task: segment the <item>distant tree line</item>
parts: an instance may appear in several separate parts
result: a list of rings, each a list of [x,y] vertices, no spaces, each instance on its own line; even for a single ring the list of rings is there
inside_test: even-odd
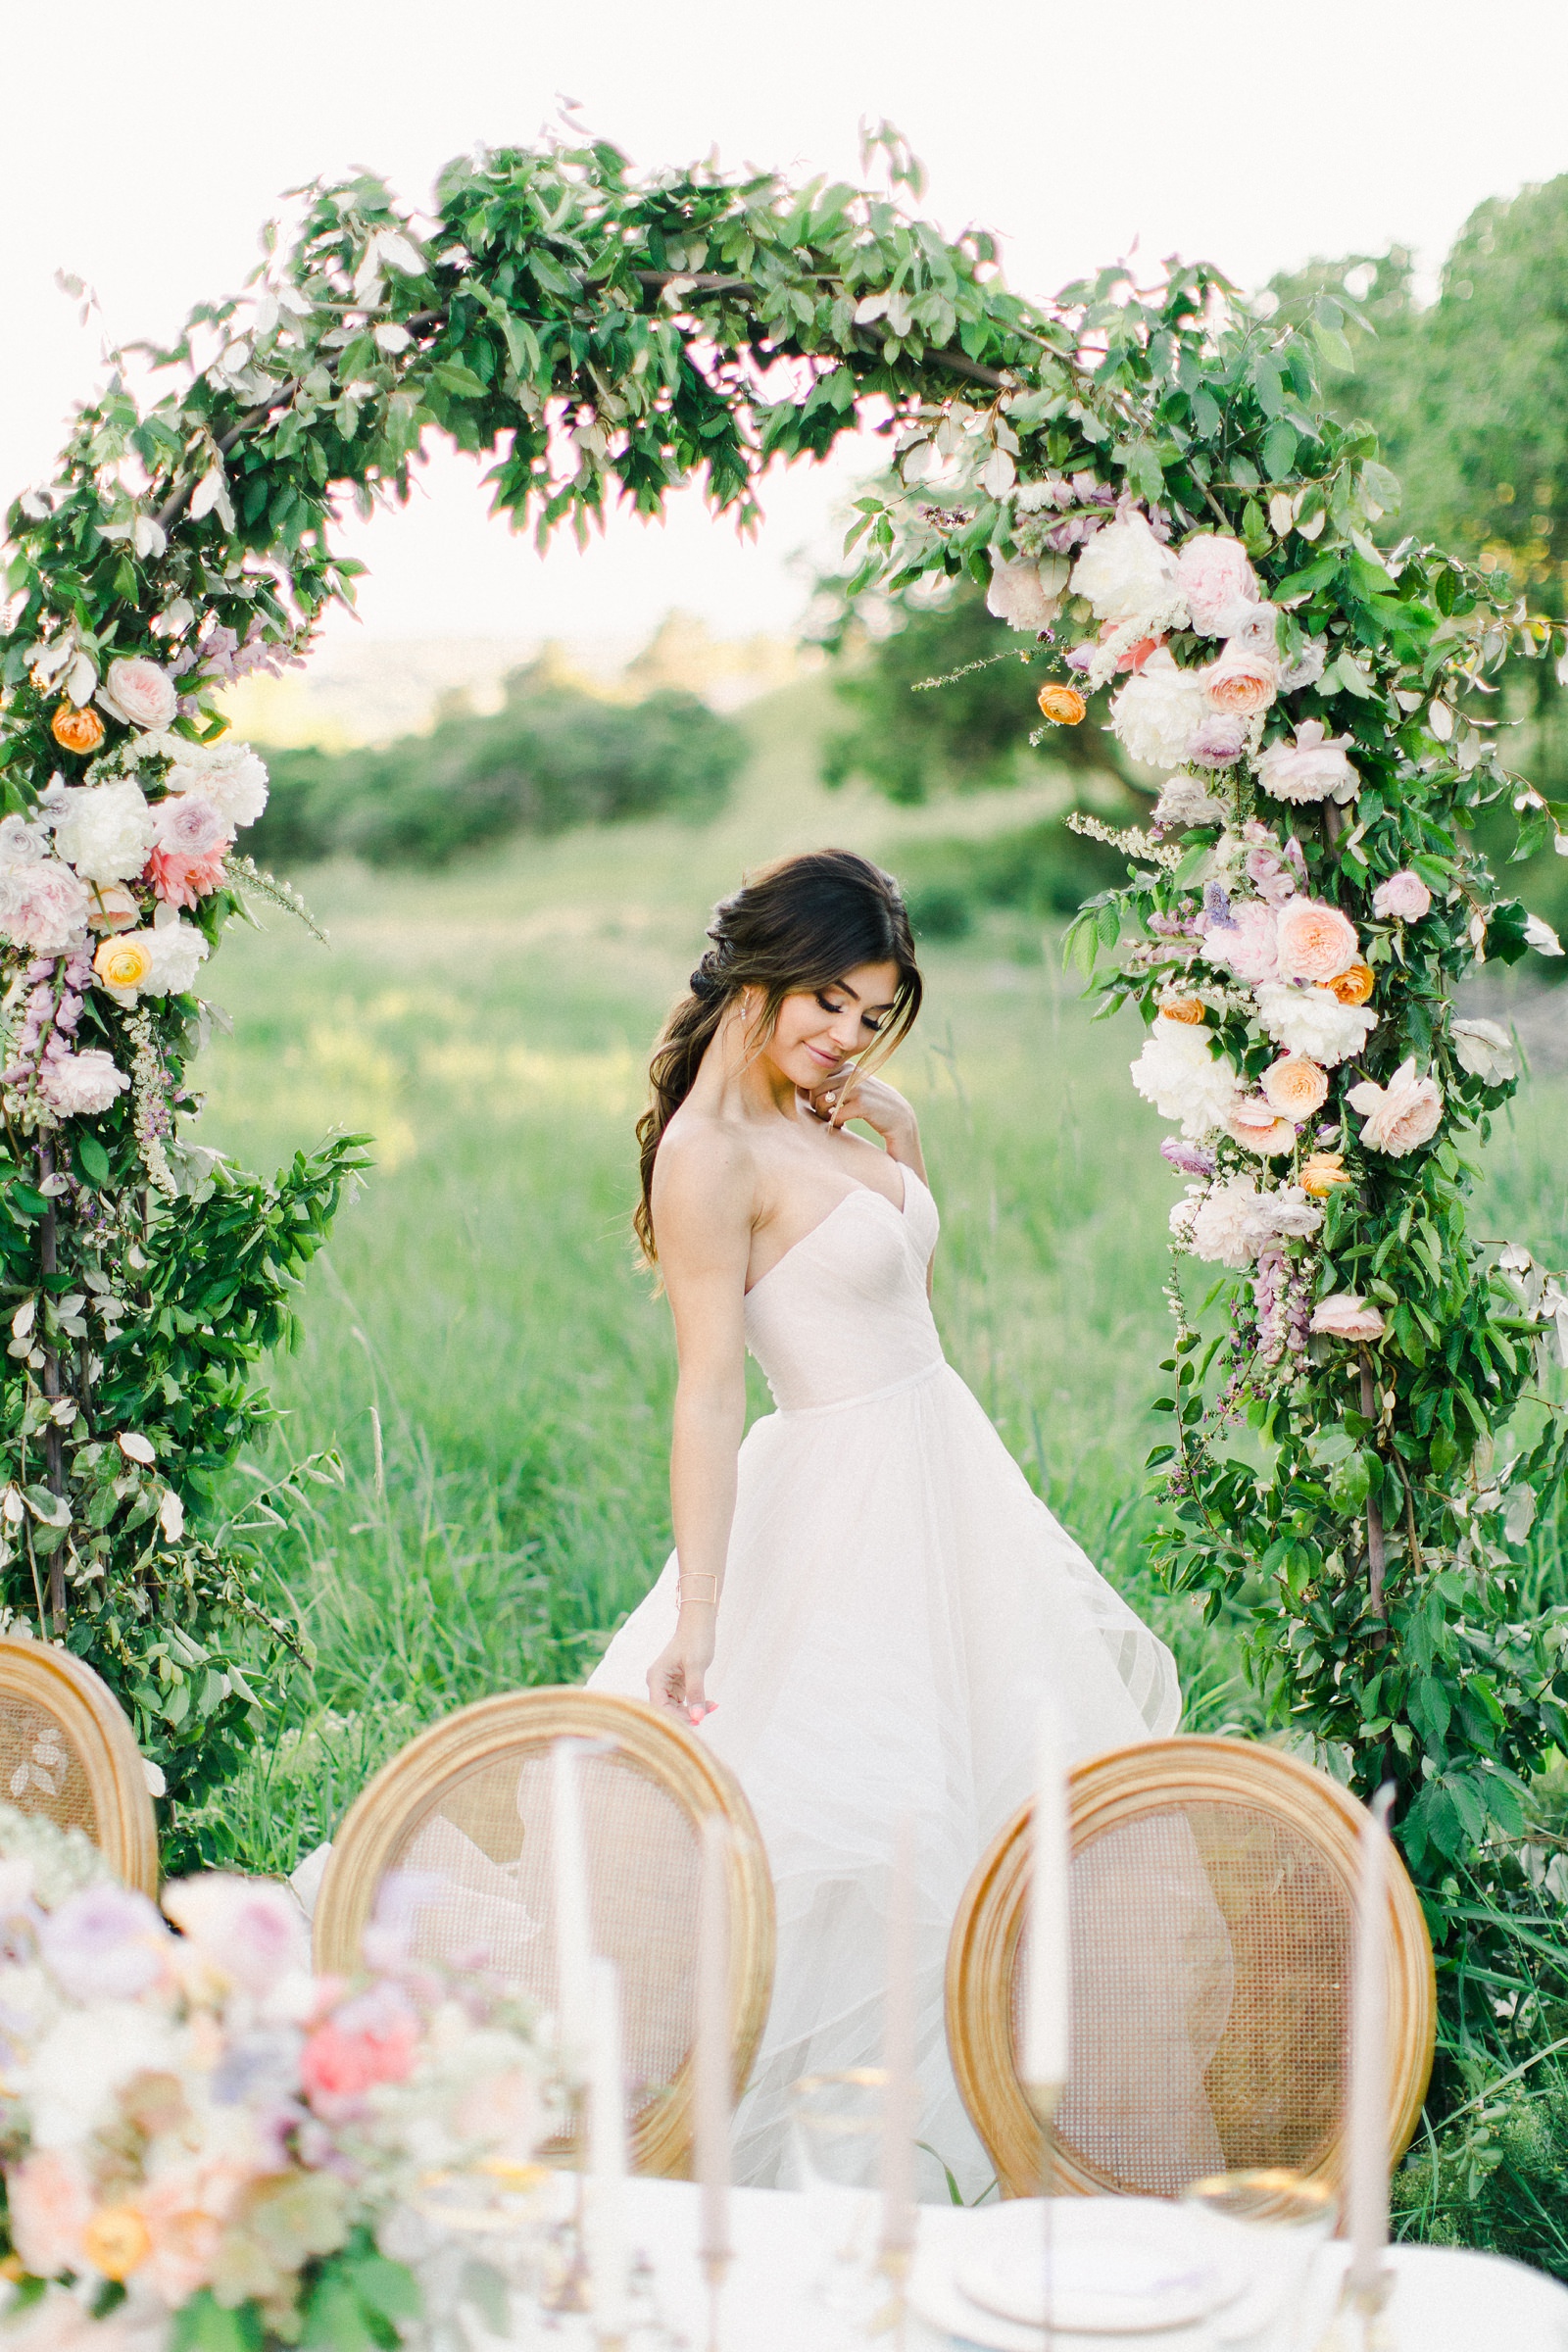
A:
[[[702,822],[721,808],[747,753],[742,729],[685,691],[662,689],[632,705],[611,703],[529,667],[507,678],[503,709],[490,715],[448,706],[430,733],[407,736],[383,748],[329,753],[314,748],[268,751],[272,789],[268,808],[247,839],[260,862],[285,869],[337,855],[354,855],[374,865],[442,864],[522,833],[551,834],[572,827],[672,811]]]

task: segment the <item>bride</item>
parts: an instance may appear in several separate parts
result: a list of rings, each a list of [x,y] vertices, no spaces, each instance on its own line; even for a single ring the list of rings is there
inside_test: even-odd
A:
[[[706,953],[654,1050],[636,1229],[670,1297],[680,1361],[670,1468],[675,1550],[656,1586],[612,1641],[590,1686],[652,1699],[701,1731],[746,1788],[767,1848],[777,1893],[777,1968],[770,2021],[737,2126],[737,2177],[760,2184],[776,2180],[789,2085],[803,2075],[878,2063],[887,1866],[900,1820],[911,1817],[916,1850],[921,2136],[973,2196],[990,2177],[947,2066],[943,2019],[945,1939],[967,1878],[986,1842],[1028,1791],[1037,1710],[1050,1694],[1080,1756],[1171,1731],[1180,1705],[1172,1659],[1037,1498],[970,1393],[946,1362],[928,1299],[939,1222],[910,1103],[875,1073],[913,1026],[923,989],[905,908],[894,880],[857,854],[826,851],[791,858],[756,875],[716,910]],[[777,1409],[745,1432],[747,1348],[764,1369]]]

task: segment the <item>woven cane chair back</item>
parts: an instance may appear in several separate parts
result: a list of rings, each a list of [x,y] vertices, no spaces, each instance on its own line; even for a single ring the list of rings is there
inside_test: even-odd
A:
[[[1364,1809],[1330,1778],[1274,1749],[1224,1739],[1177,1738],[1117,1751],[1079,1765],[1070,1778],[1072,2006],[1069,2078],[1056,2118],[1056,2181],[1063,2191],[1175,2196],[1194,2180],[1225,2171],[1272,2167],[1338,2185],[1341,2168],[1357,1844]],[[1018,2075],[1025,1972],[1029,1805],[1022,1807],[993,1842],[967,1886],[949,1944],[948,2034],[958,2086],[1006,2195],[1038,2194],[1041,2138]],[[1433,2061],[1436,1990],[1430,1942],[1415,1891],[1396,1856],[1388,1895],[1389,2139],[1396,2156],[1412,2137]]]
[[[314,1917],[317,1969],[349,1974],[363,1965],[363,1937],[379,1902],[383,1919],[406,1903],[416,1956],[451,1967],[486,1966],[548,2011],[557,2007],[552,1747],[562,1737],[598,1744],[577,1762],[594,1945],[620,1973],[632,2160],[641,2172],[670,2175],[686,2170],[693,2127],[692,2075],[702,1820],[716,1813],[729,1825],[732,2039],[737,2094],[748,2076],[771,1999],[774,1903],[764,1847],[740,1786],[693,1735],[644,1702],[576,1689],[544,1689],[491,1698],[460,1711],[414,1740],[362,1792],[336,1838]],[[571,2156],[564,2141],[545,2152],[563,2163]]]
[[[83,1661],[44,1641],[0,1638],[0,1800],[28,1815],[43,1815],[62,1828],[79,1829],[122,1882],[154,1897],[159,1890],[158,1830],[143,1760],[126,1718],[107,1686]]]

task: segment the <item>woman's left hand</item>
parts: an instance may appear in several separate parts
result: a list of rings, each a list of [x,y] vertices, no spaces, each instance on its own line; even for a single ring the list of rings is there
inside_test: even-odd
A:
[[[811,1115],[823,1124],[839,1127],[857,1119],[871,1127],[895,1156],[906,1155],[907,1149],[917,1144],[918,1124],[910,1103],[898,1091],[875,1075],[860,1076],[852,1066],[831,1074],[804,1100]]]

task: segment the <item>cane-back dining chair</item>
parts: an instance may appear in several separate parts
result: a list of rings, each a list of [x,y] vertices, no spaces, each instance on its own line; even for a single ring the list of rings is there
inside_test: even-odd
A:
[[[41,1640],[0,1638],[0,1800],[28,1815],[44,1815],[60,1827],[79,1829],[122,1882],[155,1897],[159,1886],[158,1829],[144,1762],[126,1718],[109,1689],[90,1667],[72,1653]]]
[[[1228,1739],[1173,1737],[1085,1761],[1070,1776],[1069,1921],[1072,1970],[1069,2076],[1055,2119],[1054,2178],[1061,2192],[1175,2195],[1195,2180],[1228,2171],[1273,2168],[1339,2185],[1357,1861],[1363,1807],[1328,1776],[1278,1750]],[[1042,2136],[1019,2078],[1031,1807],[1025,1803],[996,1838],[968,1884],[949,1941],[947,2030],[958,2087],[1006,2195],[1038,2194]],[[1390,2152],[1401,2154],[1415,2130],[1433,2059],[1436,1989],[1430,1941],[1415,1890],[1394,1855],[1386,1893]]]
[[[542,1689],[486,1699],[453,1714],[415,1740],[360,1794],[334,1842],[312,1922],[317,1968],[347,1974],[362,1966],[365,1930],[378,1914],[411,1920],[414,1954],[448,1966],[483,1965],[550,2011],[557,2005],[556,1906],[552,1834],[555,1742],[580,1740],[577,1766],[593,1946],[619,1969],[632,2162],[644,2173],[681,2175],[690,2162],[702,1823],[715,1814],[727,1823],[731,2031],[736,2093],[745,2085],[767,2014],[773,1972],[773,1895],[765,1852],[749,1805],[734,1778],[685,1727],[642,1701],[575,1689]],[[571,2159],[565,2140],[544,2150],[555,2161]]]

